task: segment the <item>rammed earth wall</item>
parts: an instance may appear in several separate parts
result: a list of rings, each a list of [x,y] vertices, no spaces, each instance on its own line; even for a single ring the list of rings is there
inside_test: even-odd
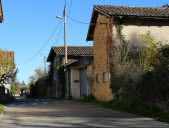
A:
[[[109,77],[110,71],[110,57],[109,53],[112,44],[111,43],[110,34],[111,36],[111,30],[109,29],[111,25],[111,19],[106,17],[102,15],[99,15],[98,17],[96,26],[94,34],[94,84],[93,91],[94,95],[98,100],[107,101],[112,100],[113,98],[112,92],[110,88],[110,80],[106,81],[105,82],[103,78],[105,73],[107,76],[105,77]]]

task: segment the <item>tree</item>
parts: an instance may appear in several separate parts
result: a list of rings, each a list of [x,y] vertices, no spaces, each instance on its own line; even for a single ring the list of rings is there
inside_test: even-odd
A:
[[[35,79],[36,81],[41,78],[44,77],[44,73],[42,69],[41,68],[37,68],[35,71]]]
[[[11,52],[9,52],[5,50],[0,49],[0,84],[4,84],[6,83],[8,78],[12,78],[16,73],[14,70],[15,66],[14,61],[14,54]]]
[[[47,91],[49,90],[48,84],[49,86],[51,82],[51,79],[49,79],[49,75],[46,76],[43,71],[42,69],[38,68],[35,70],[35,74],[29,77],[29,84],[30,96],[33,97],[44,97],[47,95]]]
[[[16,92],[19,88],[18,89],[19,84],[20,83],[16,80],[12,82],[11,87],[11,92],[12,96],[15,96]]]

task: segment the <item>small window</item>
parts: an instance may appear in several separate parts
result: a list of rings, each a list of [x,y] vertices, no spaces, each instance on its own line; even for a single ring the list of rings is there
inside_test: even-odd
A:
[[[96,77],[96,82],[99,83],[100,83],[100,74],[97,74]]]
[[[110,77],[109,74],[109,72],[105,71],[107,72],[103,72],[103,82],[108,82]]]

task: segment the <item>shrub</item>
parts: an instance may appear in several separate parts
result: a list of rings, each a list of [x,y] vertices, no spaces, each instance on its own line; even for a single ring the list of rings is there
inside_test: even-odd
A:
[[[142,40],[146,43],[146,47],[141,48],[136,45],[134,46],[130,44],[130,42],[124,40],[124,38],[122,42],[117,42],[114,46],[113,53],[112,57],[113,57],[112,61],[111,70],[111,85],[112,91],[115,95],[115,100],[124,100],[133,99],[143,103],[154,105],[157,105],[162,109],[168,110],[167,109],[169,105],[169,83],[169,46],[162,46],[160,42],[156,41],[153,36],[151,36],[150,32],[145,33],[147,34],[141,35]]]

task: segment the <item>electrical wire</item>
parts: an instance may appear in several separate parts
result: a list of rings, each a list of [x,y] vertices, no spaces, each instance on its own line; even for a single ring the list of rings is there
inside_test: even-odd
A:
[[[72,18],[68,15],[66,15],[68,18],[75,22],[82,24],[89,24],[91,23],[87,23],[76,20]]]
[[[62,18],[59,23],[54,30],[49,38],[46,42],[36,54],[31,58],[27,61],[21,64],[16,64],[18,65],[22,65],[26,64],[35,58],[42,50],[49,42],[50,40],[53,36],[58,28],[62,22]]]
[[[63,25],[63,21],[59,30],[57,38],[55,42],[56,44],[61,34],[61,32],[63,29],[62,30]]]
[[[71,1],[69,8],[68,17],[70,15],[72,4],[72,0]]]

